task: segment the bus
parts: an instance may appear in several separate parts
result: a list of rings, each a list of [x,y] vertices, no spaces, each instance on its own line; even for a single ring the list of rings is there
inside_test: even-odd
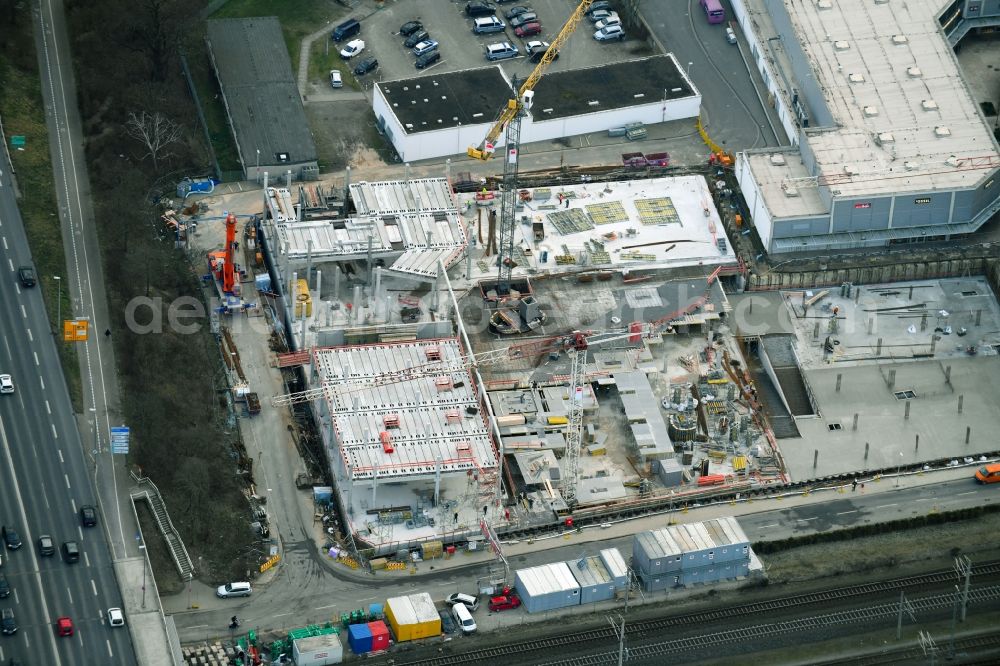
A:
[[[698,0],[704,10],[709,24],[718,24],[724,22],[725,18],[725,11],[720,0]]]

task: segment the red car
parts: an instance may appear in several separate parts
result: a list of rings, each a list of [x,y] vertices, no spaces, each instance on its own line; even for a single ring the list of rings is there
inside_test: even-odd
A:
[[[68,636],[73,636],[74,632],[74,627],[71,618],[67,617],[60,617],[57,621],[57,629],[59,637]]]
[[[510,593],[492,597],[489,602],[488,609],[492,612],[518,608],[521,604],[520,598],[517,595]]]
[[[536,22],[532,22],[523,25],[515,29],[515,35],[521,38],[540,34],[542,30],[541,24]]]

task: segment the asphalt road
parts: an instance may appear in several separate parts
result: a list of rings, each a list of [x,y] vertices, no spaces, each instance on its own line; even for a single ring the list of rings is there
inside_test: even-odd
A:
[[[10,165],[3,153],[0,192],[0,330],[4,345],[0,352],[0,368],[13,376],[17,392],[0,401],[0,521],[17,528],[25,545],[20,550],[3,552],[3,569],[13,589],[12,595],[0,602],[0,607],[13,607],[19,626],[18,634],[0,637],[0,662],[13,656],[23,660],[25,664],[84,665],[99,663],[135,663],[128,631],[106,627],[104,609],[122,605],[103,528],[82,529],[77,512],[81,505],[94,503],[94,494],[53,337],[50,332],[39,288],[23,289],[15,278],[17,266],[32,261],[10,180]],[[81,560],[73,565],[63,562],[60,556],[40,557],[35,542],[41,534],[51,535],[58,546],[71,539],[80,543]],[[57,638],[53,624],[59,616],[70,616],[79,630],[74,637]]]
[[[697,0],[669,3],[669,10],[661,0],[648,0],[640,4],[640,12],[654,35],[667,52],[672,52],[702,94],[702,119],[711,138],[730,151],[781,145],[786,141],[783,135],[779,141],[772,130],[751,77],[759,78],[755,71],[749,73],[741,53],[747,53],[747,45],[740,35],[739,45],[730,45],[725,38],[725,24],[709,24]],[[722,2],[727,11],[727,22],[732,19],[732,9],[728,2]]]
[[[388,574],[359,579],[338,576],[318,563],[319,556],[306,543],[300,543],[287,554],[278,578],[246,600],[216,600],[208,589],[200,589],[193,600],[200,609],[172,613],[183,643],[192,642],[222,636],[229,617],[235,614],[248,626],[264,630],[288,629],[336,617],[342,612],[364,607],[373,602],[383,602],[388,597],[415,592],[428,592],[437,600],[457,590],[475,590],[476,577],[485,574],[483,565],[449,569],[408,578]],[[883,480],[880,492],[851,491],[784,500],[760,500],[726,509],[737,516],[750,541],[782,539],[791,536],[927,514],[932,510],[945,511],[1000,501],[999,489],[975,484],[969,479],[915,486],[907,478],[898,489],[885,487],[893,481]],[[618,547],[627,558],[631,551],[632,536],[626,536],[599,542],[583,543],[578,540],[564,547],[546,549],[546,543],[537,543],[532,552],[508,555],[513,569],[580,557],[581,550],[595,553],[597,548]],[[788,502],[788,507],[773,508],[779,503]]]

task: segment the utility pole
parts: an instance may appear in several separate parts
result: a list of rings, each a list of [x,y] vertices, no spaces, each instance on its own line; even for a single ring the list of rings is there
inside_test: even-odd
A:
[[[905,597],[905,593],[901,590],[900,595],[900,600],[897,621],[896,641],[901,640],[902,623],[904,611],[915,623],[916,619],[913,611],[913,607]]]
[[[929,654],[931,666],[935,666],[936,662],[936,655],[938,648],[935,642],[930,634],[922,631],[919,634],[919,645],[925,655]]]
[[[964,577],[964,584],[961,597],[961,608],[960,621],[964,623],[966,619],[966,616],[972,569],[971,560],[966,556],[962,556],[955,559],[955,567],[960,578]]]
[[[948,650],[949,659],[953,659],[955,655],[954,647],[958,610],[962,597],[960,588],[956,585],[954,586],[955,598],[953,605],[953,611],[951,623],[951,630],[949,642],[949,652]]]
[[[625,647],[625,619],[621,614],[613,617],[607,617],[614,630],[619,642],[619,648],[617,665],[622,666],[627,658],[627,653]]]

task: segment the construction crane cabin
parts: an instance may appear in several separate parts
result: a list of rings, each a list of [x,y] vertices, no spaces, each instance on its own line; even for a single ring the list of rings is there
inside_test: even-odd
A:
[[[490,318],[491,329],[500,334],[517,334],[535,330],[544,323],[545,315],[532,294],[527,278],[513,290],[512,273],[515,266],[514,251],[516,228],[515,210],[519,187],[518,174],[521,124],[533,104],[534,88],[587,11],[594,0],[583,0],[572,13],[535,68],[518,88],[516,77],[513,86],[517,96],[508,100],[481,144],[477,147],[471,147],[466,151],[470,158],[487,161],[495,154],[495,145],[502,132],[505,136],[505,156],[500,191],[499,241],[497,245],[497,279],[495,283],[482,283],[480,287],[485,300],[494,304],[496,308]]]

